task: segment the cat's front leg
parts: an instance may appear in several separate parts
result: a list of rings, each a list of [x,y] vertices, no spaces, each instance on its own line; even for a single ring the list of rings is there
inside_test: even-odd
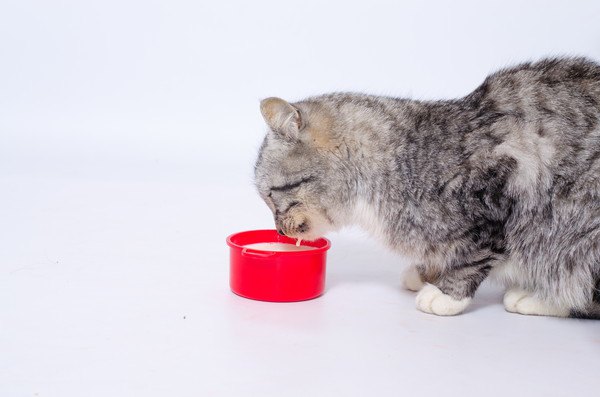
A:
[[[455,268],[449,269],[442,273],[433,284],[428,283],[421,289],[416,298],[416,305],[419,310],[427,313],[445,316],[456,315],[462,313],[469,304],[475,292],[481,283],[487,276],[492,267],[491,262],[487,260],[468,264]]]

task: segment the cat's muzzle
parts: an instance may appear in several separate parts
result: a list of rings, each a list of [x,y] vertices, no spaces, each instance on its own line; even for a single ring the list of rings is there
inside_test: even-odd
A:
[[[310,228],[309,222],[306,218],[302,217],[284,217],[275,220],[276,227],[278,234],[285,235],[291,237],[300,237],[305,233],[309,232]]]

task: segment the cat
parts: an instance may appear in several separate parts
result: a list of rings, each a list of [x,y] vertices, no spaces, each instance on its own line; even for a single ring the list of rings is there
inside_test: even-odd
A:
[[[438,315],[457,315],[467,308],[481,282],[491,275],[508,287],[503,300],[506,311],[523,314],[600,319],[600,65],[586,58],[553,58],[522,64],[493,73],[473,92],[457,100],[423,101],[350,93],[332,93],[291,103],[278,98],[264,98],[259,107],[269,130],[260,148],[254,171],[257,190],[272,211],[278,232],[308,241],[348,225],[357,224],[414,263],[405,271],[404,286],[417,292],[416,305],[420,311]]]

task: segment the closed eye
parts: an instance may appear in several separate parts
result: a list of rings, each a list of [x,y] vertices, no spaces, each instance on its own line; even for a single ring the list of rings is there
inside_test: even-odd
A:
[[[291,190],[298,187],[303,184],[309,182],[310,182],[315,179],[314,178],[313,176],[309,176],[309,177],[304,178],[299,181],[279,186],[275,186],[270,188],[271,191],[284,191]]]

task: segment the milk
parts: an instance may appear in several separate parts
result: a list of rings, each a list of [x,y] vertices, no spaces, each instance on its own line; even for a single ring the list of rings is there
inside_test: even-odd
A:
[[[312,247],[306,246],[300,246],[292,244],[284,243],[270,242],[265,243],[257,243],[245,245],[244,248],[265,251],[288,252],[312,250],[316,248]]]

